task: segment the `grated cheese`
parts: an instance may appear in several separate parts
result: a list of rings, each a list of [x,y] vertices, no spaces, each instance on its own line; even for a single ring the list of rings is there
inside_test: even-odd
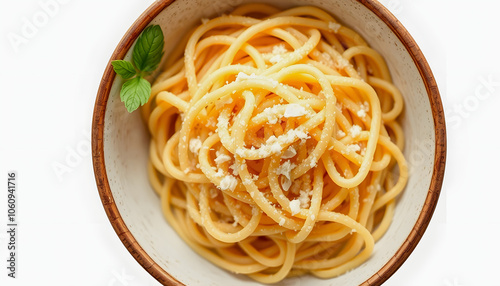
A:
[[[222,169],[217,169],[215,176],[221,178],[219,177],[223,177],[224,175],[224,173]]]
[[[351,154],[349,153],[360,151],[361,148],[360,147],[358,144],[351,144],[347,146],[347,154]],[[343,152],[342,152],[343,154],[345,153]]]
[[[300,212],[301,208],[300,205],[300,201],[297,199],[295,199],[291,201],[289,206],[290,206],[292,216],[293,215],[294,215]]]
[[[271,145],[270,149],[272,153],[277,154],[275,153],[280,153],[282,149],[282,148],[279,142],[275,142]]]
[[[233,171],[233,175],[237,176],[239,175],[238,166],[237,162],[235,160],[234,163],[228,167],[231,168]]]
[[[289,181],[291,178],[291,174],[292,170],[297,166],[289,161],[286,161],[286,162],[282,164],[277,168],[276,172],[278,175],[282,175],[286,177]]]
[[[360,109],[359,111],[358,109],[357,116],[361,118],[365,118],[366,116],[366,111],[364,109]]]
[[[261,114],[267,118],[267,123],[270,124],[276,124],[278,121],[283,115],[279,113],[279,108],[283,105],[274,105],[276,106],[266,108],[263,110]]]
[[[328,53],[324,52],[320,54],[322,55],[322,59],[319,61],[323,64],[330,67],[334,67],[335,65],[335,64],[332,58]]]
[[[362,130],[362,128],[361,127],[357,125],[353,125],[350,129],[349,132],[351,136],[352,137],[354,138],[360,135]]]
[[[309,207],[310,200],[310,196],[309,196],[311,192],[309,192],[305,190],[302,190],[298,193],[300,194],[298,199],[300,203],[300,207],[304,209]]]
[[[311,160],[310,164],[310,168],[313,168],[317,166],[317,159],[313,157]]]
[[[281,55],[276,55],[272,56],[269,60],[271,63],[275,64],[282,60],[283,59]]]
[[[223,163],[231,160],[231,158],[230,156],[225,154],[219,153],[219,151],[217,151],[216,154],[217,156],[214,161],[215,161],[216,164],[219,165]]]
[[[284,176],[282,177],[281,178],[281,182],[282,188],[286,191],[288,191],[290,188],[292,184],[292,181]]]
[[[295,117],[299,117],[308,114],[307,110],[301,105],[292,103],[293,104],[288,104],[286,107],[285,112],[283,116],[286,118]]]
[[[297,139],[305,140],[311,137],[303,131],[298,129],[294,129],[289,131],[285,134],[278,136],[280,137],[271,136],[266,140],[266,144],[262,145],[257,151],[260,157],[264,158],[274,154],[280,153],[283,149],[283,145],[287,145],[293,143]],[[243,157],[247,154],[247,150],[242,147],[237,148],[235,152],[238,156]]]
[[[273,87],[278,87],[276,86],[280,83],[279,82],[273,79],[266,77],[257,75],[254,73],[247,75],[247,74],[243,72],[239,72],[236,77],[235,81],[237,82],[248,79],[260,79],[269,81],[272,83]]]
[[[336,33],[338,32],[341,27],[341,25],[337,23],[331,22],[329,22],[328,27],[330,30]]]
[[[349,66],[350,64],[348,60],[342,57],[339,60],[338,64],[337,62],[337,68],[339,69],[343,69]]]
[[[286,49],[284,44],[281,44],[273,46],[272,54],[277,55],[283,54],[287,52],[287,49]]]
[[[297,152],[291,145],[290,147],[286,149],[284,153],[282,154],[281,158],[284,159],[289,159],[294,157],[297,153]]]
[[[201,142],[200,138],[192,138],[189,143],[189,150],[194,154],[198,155],[200,150],[202,146],[202,142]]]
[[[234,227],[238,226],[239,221],[237,217],[235,215],[234,217],[234,221],[232,225]]]
[[[230,96],[225,96],[221,98],[216,102],[216,108],[219,109],[223,107],[224,105],[231,104],[233,102],[233,98]],[[234,90],[234,92],[233,95],[235,92]]]
[[[220,188],[223,190],[229,190],[234,191],[234,190],[236,187],[238,182],[236,178],[230,175],[226,175],[221,181],[220,184]]]
[[[337,137],[342,138],[346,136],[346,133],[339,129],[337,132]]]
[[[272,53],[272,57],[268,60],[272,63],[275,64],[282,60],[283,59],[282,55],[287,52],[287,50],[284,45],[285,44],[281,44],[279,45],[275,45],[273,48]]]
[[[283,226],[285,223],[285,219],[283,218],[281,218],[279,224],[281,226]]]
[[[224,118],[221,114],[218,118],[217,123],[217,127],[216,131],[217,133],[219,128],[228,129],[229,123],[229,122],[228,118]]]

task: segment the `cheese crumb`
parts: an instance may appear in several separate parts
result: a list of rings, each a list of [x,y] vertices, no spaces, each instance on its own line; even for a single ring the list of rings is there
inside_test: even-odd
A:
[[[366,117],[367,113],[369,110],[369,103],[366,101],[365,100],[361,106],[360,105],[360,109],[357,113],[358,117],[362,118]]]
[[[208,18],[202,18],[201,20],[202,24],[206,24],[209,20]]]
[[[356,125],[354,125],[350,128],[349,132],[351,136],[352,137],[354,138],[360,135],[362,130],[360,126]]]
[[[289,181],[291,178],[291,174],[292,170],[297,166],[289,161],[286,161],[277,168],[276,173],[279,175],[284,175]]]
[[[317,166],[317,159],[313,157],[311,160],[310,164],[310,168],[313,168]]]
[[[282,148],[280,144],[278,143],[280,142],[275,142],[271,145],[271,149],[270,147],[272,153],[277,153],[281,152]]]
[[[230,96],[225,96],[221,98],[216,102],[216,108],[219,109],[223,107],[224,105],[231,104],[233,102],[233,98]]]
[[[223,190],[229,190],[234,191],[234,190],[236,187],[238,182],[236,178],[230,175],[228,175],[221,180],[220,184],[220,188]]]
[[[299,117],[307,114],[308,113],[306,109],[301,105],[292,103],[293,104],[288,104],[286,107],[284,115],[285,118],[295,117]]]
[[[363,104],[362,108],[367,112],[371,109],[368,107],[370,107],[368,102],[366,101],[364,101]]]
[[[247,74],[243,72],[239,72],[237,75],[235,80],[236,82],[241,81],[245,79],[248,79],[257,78],[257,74],[256,76],[255,73],[253,73],[249,75],[247,75]]]
[[[310,138],[304,131],[297,129],[293,129],[284,134],[277,137],[273,135],[269,137],[266,141],[266,143],[261,146],[257,151],[259,156],[262,158],[268,157],[273,154],[281,153],[282,149],[283,149],[283,145],[287,145],[292,143],[298,139],[304,140]],[[245,157],[248,152],[246,148],[241,147],[236,149],[235,153],[241,157]]]
[[[282,56],[280,55],[276,55],[272,56],[269,60],[271,63],[275,64],[282,60]]]
[[[281,218],[279,224],[281,226],[283,226],[285,223],[285,219],[283,218]]]
[[[283,115],[279,113],[278,110],[282,105],[274,105],[276,106],[266,108],[263,110],[261,114],[267,118],[267,123],[270,124],[276,124],[278,121],[282,116]]]
[[[230,168],[234,171],[232,172],[234,176],[238,176],[239,175],[238,166],[237,162],[235,160],[234,163],[228,167]]]
[[[353,152],[361,151],[359,150],[361,149],[360,146],[357,144],[351,144],[347,146],[347,152],[345,153],[349,154]],[[341,153],[345,154],[344,152]]]
[[[350,62],[346,59],[342,57],[341,57],[338,62],[337,64],[337,68],[339,69],[343,69],[349,66],[350,64]]]
[[[304,132],[304,131],[296,129],[295,129],[287,132],[286,137],[287,142],[293,142],[295,139],[296,138],[303,140],[308,139],[311,137]]]
[[[287,148],[281,157],[283,159],[289,159],[294,157],[297,153],[297,151],[291,146],[288,148]]]
[[[216,131],[217,133],[219,128],[225,129],[228,129],[229,124],[229,120],[221,115],[220,115],[217,120],[217,129]]]
[[[247,79],[260,79],[269,81],[272,83],[273,87],[278,87],[276,86],[280,83],[279,82],[273,79],[262,76],[257,75],[254,73],[247,75],[247,74],[243,72],[239,72],[236,77],[235,81],[238,82]]]
[[[328,27],[331,30],[336,33],[338,32],[338,31],[341,27],[341,25],[337,23],[331,22],[329,22]]]
[[[252,206],[252,214],[253,216],[257,215],[262,212],[261,210],[254,206]]]
[[[234,217],[234,221],[232,225],[233,227],[237,227],[239,223],[239,221],[237,217]]]
[[[360,109],[357,113],[357,116],[361,118],[365,118],[366,116],[366,111],[364,109]]]
[[[360,155],[365,156],[366,154],[366,147],[361,149]]]
[[[194,138],[190,140],[189,145],[189,150],[194,154],[198,155],[200,148],[201,150],[202,144],[202,143],[200,139],[198,138]]]
[[[239,149],[238,147],[235,151],[236,155],[241,156],[239,157],[244,157],[245,155],[245,148],[240,147]]]
[[[273,46],[272,54],[277,55],[283,54],[287,52],[287,49],[286,49],[284,44],[281,44]]]
[[[225,154],[220,154],[217,150],[217,156],[214,161],[215,161],[216,164],[219,165],[223,163],[231,160],[231,158],[230,156]]]
[[[216,172],[215,176],[220,178],[221,177],[225,176],[224,175],[224,173],[222,169],[218,169]]]
[[[291,214],[294,215],[300,212],[301,208],[300,205],[300,201],[297,199],[293,200],[290,203]]]
[[[284,45],[285,44],[280,44],[278,45],[273,46],[272,54],[271,54],[272,56],[269,60],[272,64],[276,64],[284,58],[281,56],[287,52],[287,50]]]
[[[282,177],[281,178],[281,182],[282,188],[286,191],[288,191],[290,188],[292,184],[292,181],[284,176]]]
[[[342,138],[346,136],[346,133],[339,129],[337,132],[337,137]]]
[[[309,207],[310,199],[309,194],[310,196],[310,192],[309,192],[305,190],[301,190],[299,194],[300,194],[299,198],[298,199],[300,203],[300,207],[304,209]]]

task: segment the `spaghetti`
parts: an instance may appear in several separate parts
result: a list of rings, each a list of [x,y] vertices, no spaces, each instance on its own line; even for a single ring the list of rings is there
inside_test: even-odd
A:
[[[375,243],[389,227],[395,207],[395,199],[405,186],[408,174],[406,162],[402,152],[404,136],[397,119],[403,108],[402,96],[394,85],[384,60],[354,31],[338,23],[332,16],[315,7],[298,7],[283,11],[265,4],[250,4],[238,7],[230,14],[202,21],[172,53],[153,86],[151,99],[141,110],[151,132],[149,173],[151,184],[160,197],[165,218],[185,242],[200,255],[222,268],[246,275],[262,283],[275,283],[287,277],[309,273],[322,278],[334,277],[359,266],[371,255]]]

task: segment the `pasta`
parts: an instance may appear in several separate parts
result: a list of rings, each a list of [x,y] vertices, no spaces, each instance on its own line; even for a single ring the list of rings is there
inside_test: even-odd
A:
[[[170,55],[152,87],[151,100],[141,109],[151,134],[149,172],[151,184],[160,197],[165,218],[183,240],[200,255],[223,269],[246,275],[262,283],[274,283],[291,276],[310,274],[322,278],[336,277],[360,265],[370,257],[375,243],[389,227],[395,207],[395,199],[404,188],[408,177],[407,164],[402,153],[404,134],[397,120],[403,109],[403,98],[393,83],[384,59],[354,31],[338,23],[331,15],[316,7],[297,7],[282,11],[266,4],[249,4],[237,7],[231,14],[202,21]]]

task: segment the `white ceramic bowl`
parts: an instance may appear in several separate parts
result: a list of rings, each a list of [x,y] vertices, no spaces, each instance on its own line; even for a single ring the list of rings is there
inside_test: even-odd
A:
[[[427,62],[415,42],[396,18],[378,2],[371,0],[294,0],[290,1],[251,1],[270,3],[283,8],[302,5],[314,5],[328,11],[344,24],[360,33],[373,48],[380,52],[387,62],[396,86],[400,88],[405,100],[405,110],[402,122],[406,136],[405,155],[409,164],[410,176],[406,189],[399,199],[391,226],[381,240],[377,242],[372,257],[355,270],[336,278],[324,280],[309,276],[287,279],[277,285],[380,285],[396,271],[411,253],[423,234],[430,220],[438,199],[444,173],[446,142],[444,116],[438,90]],[[160,282],[166,285],[258,285],[258,283],[240,275],[234,275],[215,266],[192,251],[177,235],[163,217],[158,198],[148,182],[146,167],[148,158],[148,136],[138,112],[129,114],[120,102],[119,93],[122,80],[116,77],[109,62],[104,73],[94,109],[92,143],[95,177],[103,204],[112,225],[125,246],[142,266]],[[250,1],[240,0],[179,0],[175,1],[157,1],[140,16],[120,42],[110,60],[130,59],[133,43],[144,28],[151,24],[160,24],[165,35],[165,50],[167,55],[182,34],[202,18],[214,16],[230,10],[237,5]]]

